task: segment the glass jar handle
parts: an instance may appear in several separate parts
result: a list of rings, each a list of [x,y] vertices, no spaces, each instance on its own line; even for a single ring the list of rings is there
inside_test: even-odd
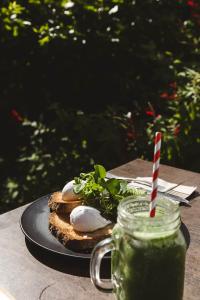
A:
[[[100,267],[103,256],[108,252],[114,250],[114,246],[112,238],[108,238],[98,243],[94,248],[91,255],[90,266],[90,275],[92,283],[94,284],[97,289],[103,292],[108,293],[112,292],[113,290],[113,284],[111,280],[107,281],[102,281],[100,277]]]

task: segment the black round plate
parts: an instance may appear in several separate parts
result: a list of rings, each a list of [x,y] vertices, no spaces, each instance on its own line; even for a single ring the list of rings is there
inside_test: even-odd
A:
[[[21,217],[20,224],[22,230],[28,240],[41,247],[49,251],[67,256],[75,257],[79,258],[90,259],[91,255],[92,254],[88,253],[76,252],[65,247],[52,235],[48,227],[48,219],[49,213],[48,200],[50,195],[46,195],[36,200],[25,209]],[[110,255],[107,255],[103,258],[107,259],[110,258]]]

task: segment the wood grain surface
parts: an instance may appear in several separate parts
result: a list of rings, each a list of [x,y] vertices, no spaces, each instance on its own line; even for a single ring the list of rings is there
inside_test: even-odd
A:
[[[104,294],[95,289],[90,280],[89,275],[89,261],[64,257],[60,255],[49,253],[45,250],[27,241],[21,231],[19,223],[20,217],[26,206],[23,206],[0,216],[0,233],[1,237],[0,242],[0,288],[7,290],[16,300],[84,300],[89,299],[94,300],[115,299],[113,295],[109,294]],[[181,206],[181,214],[183,223],[182,228],[185,235],[188,246],[186,263],[184,300],[200,300],[200,197],[198,192],[200,191],[200,174],[162,165],[160,167],[160,178],[173,182],[197,186],[197,191],[190,201],[191,206]],[[137,159],[112,170],[114,174],[122,176],[151,176],[152,170],[152,163]],[[107,279],[110,275],[110,264],[104,263],[102,270],[102,276]]]

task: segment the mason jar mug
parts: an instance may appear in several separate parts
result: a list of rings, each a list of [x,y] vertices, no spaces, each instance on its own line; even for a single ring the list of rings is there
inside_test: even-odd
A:
[[[90,272],[91,280],[98,289],[105,292],[114,292],[117,300],[182,300],[183,295],[186,246],[185,240],[180,229],[180,214],[179,205],[163,194],[159,194],[157,199],[156,214],[154,218],[149,218],[149,207],[150,201],[148,195],[144,196],[139,196],[138,198],[128,197],[121,202],[118,208],[118,215],[117,224],[113,227],[112,237],[104,240],[97,244],[92,253],[90,264]],[[112,277],[109,285],[100,279],[100,266],[103,256],[111,250],[111,271]]]

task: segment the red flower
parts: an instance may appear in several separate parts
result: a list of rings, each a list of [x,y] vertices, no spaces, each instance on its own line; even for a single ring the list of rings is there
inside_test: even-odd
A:
[[[164,93],[160,94],[160,98],[164,99],[168,99],[169,95],[167,92],[162,92]]]
[[[180,130],[180,125],[177,125],[174,129],[174,135],[177,136],[179,134]]]
[[[193,18],[198,19],[200,18],[200,14],[195,12],[191,12],[193,13],[191,14]]]
[[[167,93],[168,92],[162,92],[164,93],[160,94],[160,97],[163,99],[168,100],[172,100],[176,99],[177,95],[175,92],[171,94]]]
[[[154,117],[155,115],[153,111],[147,110],[145,113],[147,114],[145,115],[152,116]]]
[[[160,119],[162,116],[163,115],[159,114],[156,116],[156,119]]]
[[[198,7],[198,4],[193,0],[189,0],[188,2],[187,0],[187,5],[192,8],[194,8]]]
[[[19,113],[14,109],[12,109],[10,113],[13,119],[15,119],[16,122],[20,123],[24,120],[23,119]]]

